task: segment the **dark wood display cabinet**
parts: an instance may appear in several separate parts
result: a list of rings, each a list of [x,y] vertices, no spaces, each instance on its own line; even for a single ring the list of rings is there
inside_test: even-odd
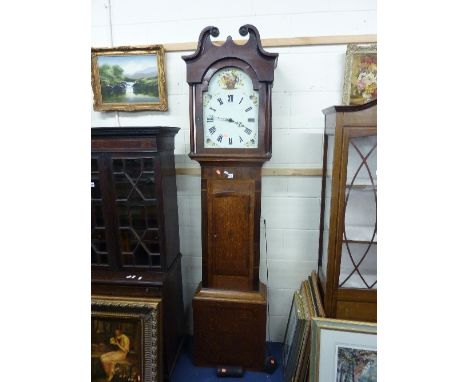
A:
[[[174,137],[180,128],[170,127],[121,127],[117,128],[91,128],[92,142],[91,171],[91,251],[92,295],[102,295],[162,298],[164,372],[166,379],[170,376],[182,344],[184,332],[184,318],[179,241],[177,195],[174,159]]]
[[[363,321],[377,321],[377,138],[377,100],[366,104],[357,106],[336,106],[325,109],[325,126],[321,216],[319,250],[319,276],[326,315],[330,317]]]

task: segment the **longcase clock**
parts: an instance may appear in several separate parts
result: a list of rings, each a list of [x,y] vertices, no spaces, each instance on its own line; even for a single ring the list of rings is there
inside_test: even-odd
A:
[[[219,35],[219,29],[212,26],[204,28],[200,35],[196,53],[183,57],[187,65],[187,81],[190,86],[190,157],[201,164],[202,242],[202,281],[193,299],[194,329],[194,362],[199,365],[235,365],[254,370],[262,370],[265,354],[266,302],[267,294],[265,285],[259,282],[261,187],[261,167],[271,156],[271,93],[278,54],[264,51],[256,27],[244,24],[239,30],[240,35],[250,37],[244,45],[237,45],[230,36],[223,45],[215,45],[210,39]]]

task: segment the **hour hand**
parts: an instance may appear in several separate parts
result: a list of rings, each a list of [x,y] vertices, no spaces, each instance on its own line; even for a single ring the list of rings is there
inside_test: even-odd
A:
[[[234,122],[237,126],[242,127],[246,127],[245,124],[244,126],[242,122],[231,121]]]
[[[221,121],[234,122],[232,119],[233,118],[226,118],[215,116],[214,118]]]

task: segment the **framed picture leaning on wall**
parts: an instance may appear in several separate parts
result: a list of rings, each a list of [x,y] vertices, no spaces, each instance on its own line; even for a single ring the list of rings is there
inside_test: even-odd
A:
[[[107,296],[92,296],[91,307],[91,382],[120,381],[158,382],[162,381],[162,356],[160,300],[152,299],[111,297]]]
[[[377,325],[373,323],[339,320],[326,318],[313,318],[311,324],[310,377],[309,382],[377,382]]]
[[[346,56],[342,103],[345,105],[358,105],[369,102],[377,98],[377,44],[349,44],[347,48]]]
[[[150,45],[146,46],[124,46],[112,48],[91,48],[92,76],[92,86],[94,94],[94,111],[124,111],[151,110],[166,111],[168,107],[166,88],[164,57],[165,58],[163,45]]]
[[[284,379],[289,382],[293,380],[294,374],[298,366],[298,356],[303,335],[306,323],[306,319],[303,305],[298,291],[293,294],[293,298],[286,329],[283,344],[283,355],[282,353],[284,372]]]

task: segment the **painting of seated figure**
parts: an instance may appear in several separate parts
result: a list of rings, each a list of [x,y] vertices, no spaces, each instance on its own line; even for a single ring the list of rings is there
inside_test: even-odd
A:
[[[106,296],[92,296],[91,325],[91,382],[159,382],[162,374],[162,368],[160,346],[161,337],[160,332],[159,300],[154,300],[130,298],[122,298]]]

